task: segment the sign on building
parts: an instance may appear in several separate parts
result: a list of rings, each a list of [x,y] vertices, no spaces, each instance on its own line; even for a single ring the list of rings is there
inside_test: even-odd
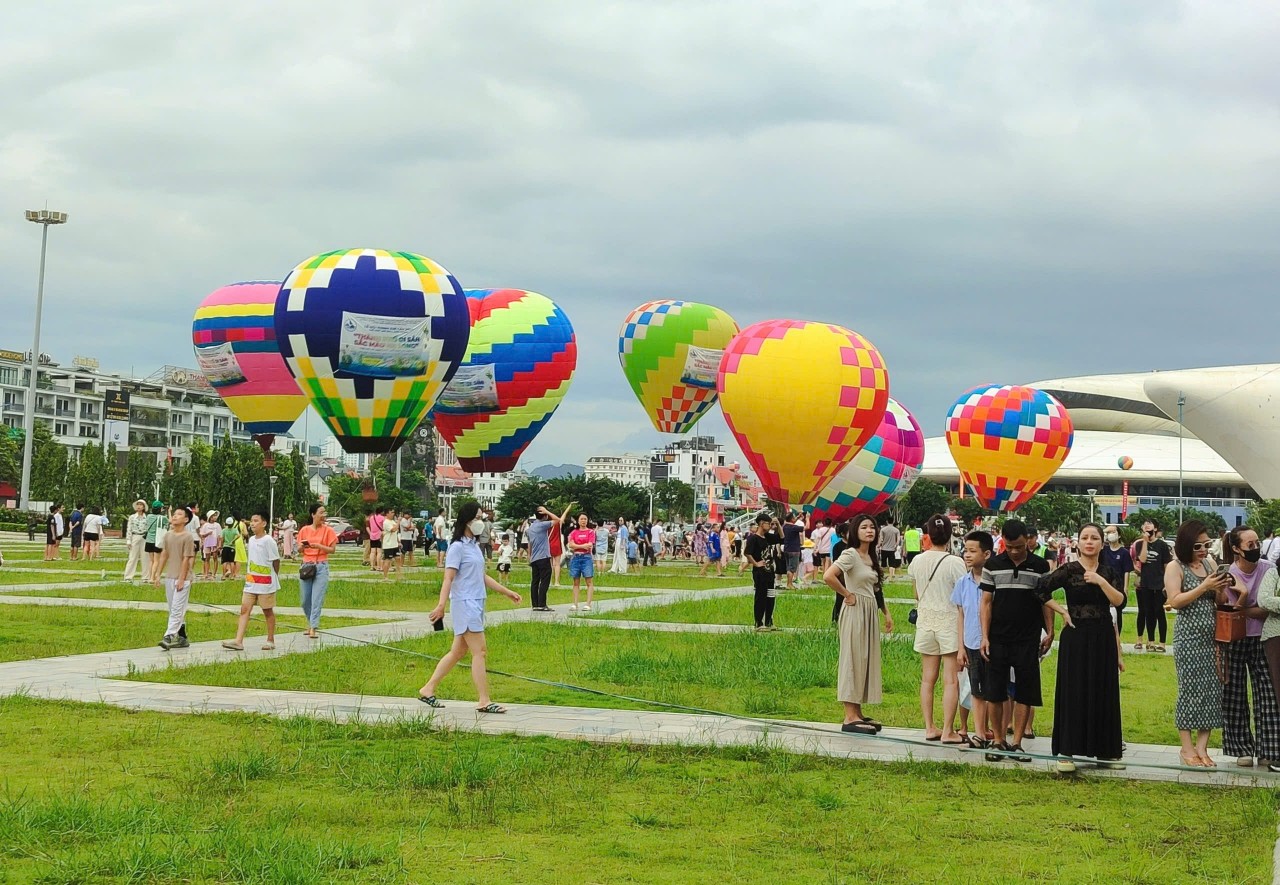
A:
[[[117,448],[117,452],[126,452],[129,447],[130,417],[129,392],[124,390],[106,390],[104,394],[104,431],[103,442],[104,448],[114,444]]]

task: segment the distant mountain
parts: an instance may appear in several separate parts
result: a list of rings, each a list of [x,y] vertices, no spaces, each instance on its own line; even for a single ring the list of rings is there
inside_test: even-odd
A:
[[[540,466],[529,472],[533,476],[545,480],[576,476],[584,474],[584,469],[581,465],[567,464],[547,465]]]

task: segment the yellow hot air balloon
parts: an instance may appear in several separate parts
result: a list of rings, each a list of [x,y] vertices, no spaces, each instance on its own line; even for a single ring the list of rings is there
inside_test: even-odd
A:
[[[769,320],[747,327],[728,344],[719,368],[718,389],[722,411],[745,456],[771,499],[797,505],[811,504],[877,431],[889,402],[889,375],[878,350],[858,333],[836,325],[792,320]]]

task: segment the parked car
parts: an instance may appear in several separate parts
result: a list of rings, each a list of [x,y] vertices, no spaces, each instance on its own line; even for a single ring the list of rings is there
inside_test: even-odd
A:
[[[359,543],[360,537],[360,531],[348,525],[346,529],[338,533],[338,543]]]

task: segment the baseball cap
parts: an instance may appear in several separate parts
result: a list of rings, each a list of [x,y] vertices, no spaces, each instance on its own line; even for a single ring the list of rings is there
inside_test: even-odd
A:
[[[164,503],[158,500],[154,500],[151,505],[153,507],[163,507]]]
[[[234,517],[228,516],[225,522],[225,524],[229,526],[234,524]]]

